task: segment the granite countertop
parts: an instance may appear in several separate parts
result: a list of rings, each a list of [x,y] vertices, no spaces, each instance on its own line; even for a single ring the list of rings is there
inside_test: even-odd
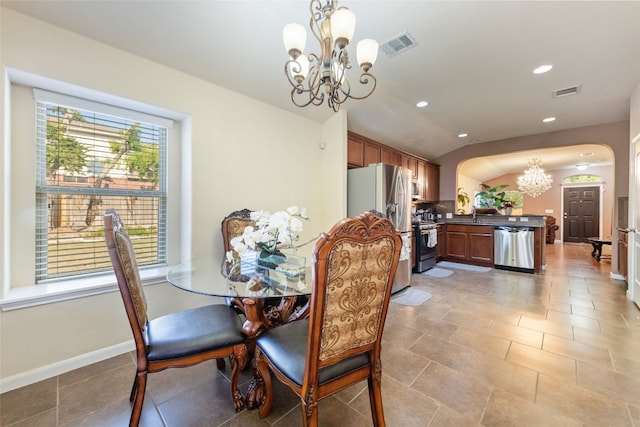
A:
[[[546,215],[498,215],[494,214],[488,215],[481,214],[476,216],[476,222],[473,222],[473,219],[472,215],[453,215],[453,217],[444,220],[444,224],[480,225],[532,227],[544,227],[545,225]]]

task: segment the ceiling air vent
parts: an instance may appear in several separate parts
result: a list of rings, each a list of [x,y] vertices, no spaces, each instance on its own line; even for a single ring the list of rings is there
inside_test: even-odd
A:
[[[575,86],[557,90],[554,91],[553,94],[556,98],[568,96],[578,94],[580,90],[580,87],[581,86],[577,85]]]
[[[386,57],[392,57],[413,47],[419,44],[414,39],[407,31],[387,41],[380,45],[380,49],[388,56]]]

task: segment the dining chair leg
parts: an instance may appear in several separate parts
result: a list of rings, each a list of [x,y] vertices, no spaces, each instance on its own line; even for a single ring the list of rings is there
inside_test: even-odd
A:
[[[380,381],[378,381],[373,377],[372,373],[368,378],[368,384],[370,405],[372,418],[374,427],[385,427],[386,425],[384,415],[382,399],[381,386]]]
[[[146,388],[147,376],[147,372],[138,372],[136,381],[137,385],[137,390],[133,406],[129,425],[132,427],[137,427],[139,424],[143,406]]]
[[[129,400],[131,402],[133,402],[137,394],[138,388],[138,378],[137,373],[136,376],[134,378]]]
[[[302,401],[301,408],[302,411],[303,427],[318,427],[319,424],[317,402],[314,402],[308,405],[307,402]]]

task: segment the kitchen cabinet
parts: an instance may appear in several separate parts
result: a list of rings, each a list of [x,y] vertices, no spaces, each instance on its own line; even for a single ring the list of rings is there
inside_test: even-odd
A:
[[[477,265],[493,266],[493,226],[471,225],[447,224],[445,233],[446,237],[445,258],[451,261]]]
[[[624,229],[618,229],[618,273],[628,280],[628,230]]]
[[[424,200],[431,202],[439,201],[439,165],[430,162],[426,162],[425,166],[424,189]]]
[[[348,150],[347,157],[348,167],[364,167],[364,147],[365,141],[349,134],[348,143]]]
[[[418,159],[415,157],[407,155],[402,155],[402,165],[403,167],[411,170],[412,174],[412,178],[414,181],[417,180],[418,174]]]
[[[428,186],[427,177],[427,162],[422,160],[417,160],[417,180],[419,187],[420,200],[427,200],[426,196],[427,184]]]
[[[398,166],[402,166],[402,158],[400,152],[394,149],[384,146],[380,146],[380,161],[383,163],[390,164]]]
[[[411,170],[413,182],[418,183],[420,191],[420,201],[435,202],[439,201],[439,165],[393,148],[352,132],[348,132],[347,167],[352,168],[365,167],[371,164],[380,162],[404,167]]]
[[[381,159],[381,150],[379,144],[373,142],[365,141],[364,146],[364,165],[365,167],[373,163],[380,163]]]
[[[446,240],[445,225],[439,224],[437,227],[437,236],[436,257],[437,261],[446,258]]]

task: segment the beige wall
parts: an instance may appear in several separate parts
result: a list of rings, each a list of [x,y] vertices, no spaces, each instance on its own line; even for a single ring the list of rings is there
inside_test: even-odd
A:
[[[0,212],[0,263],[0,290],[33,285],[24,278],[33,277],[33,267],[32,258],[34,233],[33,136],[31,120],[10,119],[11,94],[6,67],[176,111],[182,119],[176,124],[170,144],[169,241],[171,263],[193,256],[222,252],[220,221],[230,211],[242,208],[280,210],[294,204],[306,207],[311,218],[305,225],[303,240],[325,230],[346,214],[346,112],[338,113],[324,124],[319,124],[149,61],[0,7],[0,47],[3,84],[0,90],[0,127],[3,131],[0,141],[0,195],[2,202]],[[12,379],[58,366],[63,362],[131,339],[119,294],[110,293],[0,313],[0,380]],[[193,296],[165,284],[147,286],[152,317],[174,309],[212,302],[211,298]]]
[[[629,121],[592,126],[542,134],[533,135],[464,146],[433,161],[441,165],[440,171],[440,199],[445,200],[453,200],[455,196],[457,168],[460,163],[466,159],[550,147],[558,147],[592,143],[609,146],[613,152],[615,168],[614,197],[628,195],[629,167]]]

